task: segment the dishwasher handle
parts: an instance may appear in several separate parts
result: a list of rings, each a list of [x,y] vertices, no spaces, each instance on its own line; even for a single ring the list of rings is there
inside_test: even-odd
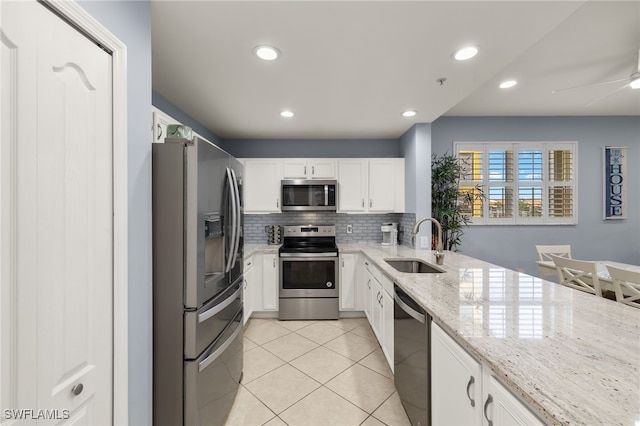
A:
[[[401,290],[396,287],[394,290],[394,299],[397,304],[409,315],[418,321],[423,324],[427,321],[425,315],[415,310],[402,300],[403,295],[408,298],[409,296],[407,295]]]

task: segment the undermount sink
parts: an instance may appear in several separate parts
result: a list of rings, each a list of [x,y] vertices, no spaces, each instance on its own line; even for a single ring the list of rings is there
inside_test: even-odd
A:
[[[384,261],[397,270],[401,272],[408,273],[444,273],[444,270],[434,265],[432,265],[421,260],[417,259],[400,258],[398,259],[384,259]]]

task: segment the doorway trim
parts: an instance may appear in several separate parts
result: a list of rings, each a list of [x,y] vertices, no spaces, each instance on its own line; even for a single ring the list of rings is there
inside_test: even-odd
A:
[[[39,0],[110,51],[112,56],[112,74],[113,154],[113,272],[113,373],[112,380],[113,424],[128,424],[128,252],[128,231],[127,118],[126,46],[73,0]]]

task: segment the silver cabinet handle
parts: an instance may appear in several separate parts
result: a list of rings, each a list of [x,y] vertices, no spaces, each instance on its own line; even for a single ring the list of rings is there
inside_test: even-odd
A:
[[[307,171],[307,167],[305,164],[304,169],[304,173],[303,173],[306,177]]]
[[[279,208],[280,207],[279,204],[279,199],[276,199],[276,207]]]
[[[362,199],[362,206],[364,209],[365,205],[365,201],[363,197]]]
[[[273,266],[275,269],[276,265],[276,260],[274,256],[273,261]]]
[[[344,259],[342,261],[342,266],[344,269],[345,264]]]
[[[371,289],[370,282],[372,281],[369,279],[367,283],[369,289]]]
[[[489,394],[485,402],[483,410],[484,411],[484,415],[486,419],[488,422],[488,426],[493,426],[493,421],[488,418],[488,412],[487,414],[488,407],[493,401],[492,395],[490,394]]]
[[[312,176],[315,175],[315,166],[312,166]]]
[[[158,137],[157,140],[161,140],[163,132],[162,126],[159,124],[157,124],[158,133]]]
[[[475,401],[470,395],[469,390],[470,392],[470,387],[475,383],[475,379],[474,376],[470,376],[469,382],[468,383],[466,389],[467,396],[470,401],[470,403],[471,407],[475,407]]]
[[[81,394],[84,388],[82,383],[78,383],[72,387],[71,391],[74,396],[77,396]]]
[[[372,199],[370,199],[369,206],[371,209],[372,205]]]

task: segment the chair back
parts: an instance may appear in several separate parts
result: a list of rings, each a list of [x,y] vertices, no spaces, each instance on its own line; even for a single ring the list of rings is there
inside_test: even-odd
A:
[[[597,267],[595,262],[578,260],[549,254],[556,267],[558,275],[559,283],[568,287],[593,294],[602,297],[602,292],[597,272]]]
[[[552,261],[550,256],[553,255],[571,259],[571,245],[536,245],[535,247],[537,252],[539,261]]]
[[[640,307],[640,272],[618,268],[610,265],[606,265],[613,282],[617,301],[635,307]]]

